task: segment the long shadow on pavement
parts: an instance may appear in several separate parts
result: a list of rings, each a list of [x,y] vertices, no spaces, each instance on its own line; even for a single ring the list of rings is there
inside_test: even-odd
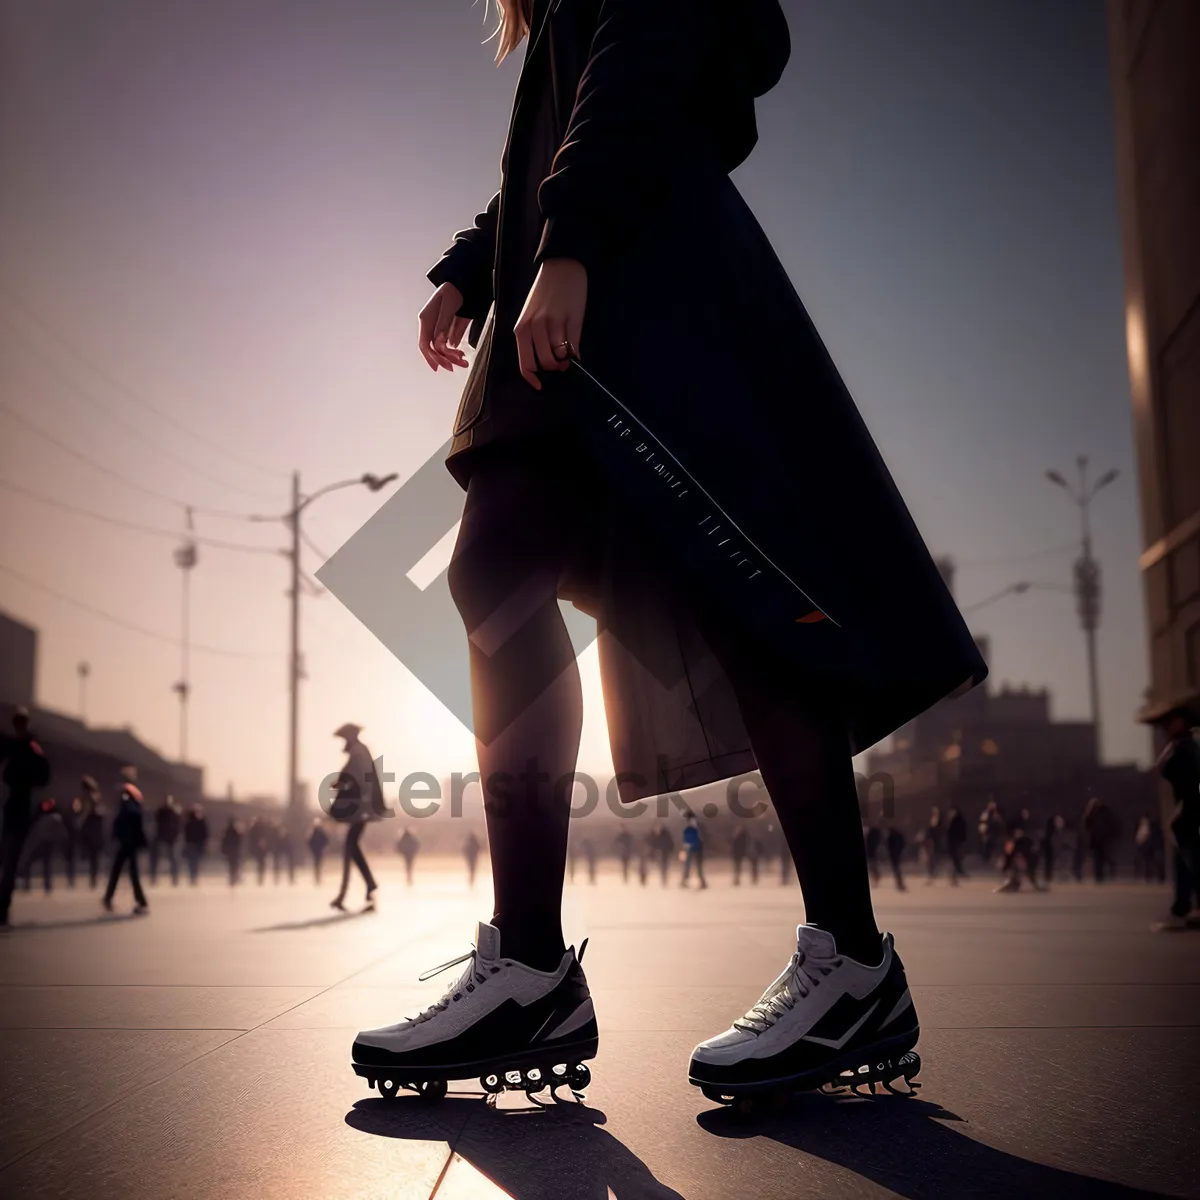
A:
[[[979,1142],[945,1123],[963,1120],[938,1104],[906,1096],[861,1098],[798,1094],[780,1110],[754,1118],[741,1118],[724,1106],[698,1114],[697,1123],[708,1132],[726,1138],[767,1137],[811,1157],[837,1164],[911,1200],[939,1200],[953,1196],[991,1197],[1008,1200],[1015,1196],[1044,1196],[1062,1200],[1083,1196],[1090,1200],[1127,1200],[1165,1196],[1030,1161]]]
[[[303,930],[330,926],[375,913],[373,907],[356,912],[341,912],[326,916],[299,921],[281,923],[264,927],[257,927],[248,931],[254,933],[260,933]]]
[[[456,1114],[460,1131],[451,1144],[454,1151],[516,1200],[606,1200],[610,1193],[624,1200],[683,1200],[681,1195],[657,1180],[643,1161],[600,1126],[607,1120],[603,1112],[583,1104],[550,1104],[542,1110],[494,1110],[475,1097],[459,1099],[452,1095],[436,1107],[424,1104],[416,1097],[399,1096],[395,1100],[367,1099],[357,1102],[345,1119],[355,1129],[375,1135],[411,1140],[445,1140],[449,1116]]]
[[[36,921],[14,924],[3,927],[4,932],[11,934],[81,928],[122,923],[145,919],[135,913],[114,913],[85,918],[78,918],[69,920],[40,922]]]

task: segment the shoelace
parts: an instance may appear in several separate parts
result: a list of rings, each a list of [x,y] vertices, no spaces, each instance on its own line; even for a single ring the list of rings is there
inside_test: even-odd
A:
[[[804,951],[799,950],[793,954],[788,966],[757,1003],[741,1018],[734,1022],[734,1028],[758,1034],[770,1027],[787,1011],[792,1009],[798,1001],[807,997],[813,988],[819,985],[821,977],[829,975],[834,968],[842,964],[841,957],[830,960],[828,965],[809,962]]]
[[[439,1000],[422,1012],[410,1020],[414,1023],[422,1022],[443,1011],[466,994],[474,990],[474,986],[486,982],[488,976],[479,967],[477,948],[473,946],[470,951],[424,972],[418,977],[420,982],[425,982],[440,973],[464,962],[470,963],[467,969]],[[498,968],[491,967],[491,973],[495,974]]]

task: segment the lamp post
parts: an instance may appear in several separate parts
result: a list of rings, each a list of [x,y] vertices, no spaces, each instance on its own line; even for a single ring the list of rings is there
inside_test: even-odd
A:
[[[1049,469],[1044,473],[1051,482],[1067,491],[1080,510],[1081,522],[1081,553],[1074,565],[1074,589],[1081,626],[1085,634],[1087,657],[1090,706],[1098,757],[1101,743],[1101,726],[1096,641],[1096,631],[1099,625],[1102,593],[1099,565],[1093,556],[1089,512],[1090,503],[1098,492],[1118,477],[1117,469],[1109,469],[1089,486],[1088,477],[1088,457],[1080,454],[1076,461],[1078,472],[1078,487],[1074,486],[1057,470]]]
[[[186,762],[188,749],[188,705],[190,693],[190,575],[198,560],[197,544],[190,538],[174,550],[174,560],[182,575],[181,639],[181,676],[172,689],[179,697],[180,711],[179,742],[179,762]],[[191,522],[189,510],[189,527]]]
[[[253,519],[282,521],[291,530],[291,546],[285,553],[290,560],[291,576],[289,593],[290,615],[289,684],[289,741],[286,803],[290,821],[296,820],[299,798],[298,765],[299,713],[299,687],[302,676],[300,640],[300,618],[301,567],[300,560],[302,514],[313,501],[333,491],[354,486],[365,486],[369,491],[377,492],[399,477],[394,473],[381,477],[371,473],[327,485],[308,495],[302,494],[299,472],[293,472],[291,508],[279,517],[257,517]]]

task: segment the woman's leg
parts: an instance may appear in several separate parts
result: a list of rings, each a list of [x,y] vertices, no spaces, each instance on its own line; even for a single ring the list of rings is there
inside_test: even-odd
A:
[[[868,966],[881,961],[881,936],[875,920],[848,732],[834,702],[808,694],[798,673],[778,668],[777,659],[739,633],[731,620],[716,610],[702,616],[704,634],[731,681],[763,779],[774,805],[799,878],[807,921],[833,934],[840,952]]]
[[[516,460],[495,458],[479,464],[472,473],[460,532],[449,574],[450,588],[469,635],[474,718],[494,883],[494,923],[501,931],[501,953],[538,970],[556,969],[565,950],[560,910],[567,851],[572,776],[575,770],[582,725],[582,694],[575,652],[558,605],[557,590],[570,536],[569,497],[537,479]]]

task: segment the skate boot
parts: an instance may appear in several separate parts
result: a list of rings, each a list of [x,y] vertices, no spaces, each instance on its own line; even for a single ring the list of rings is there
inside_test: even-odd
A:
[[[689,1079],[710,1099],[734,1106],[747,1116],[765,1103],[776,1103],[796,1091],[826,1088],[876,1091],[879,1084],[896,1093],[893,1083],[902,1077],[913,1091],[912,1079],[920,1069],[920,1058],[912,1051],[919,1037],[919,1026],[903,967],[889,934],[883,935],[883,961],[869,968],[838,953],[833,936],[813,926],[801,925],[797,931],[797,950],[786,968],[745,1016],[736,1021],[729,1030],[696,1046],[689,1066]]]
[[[395,1025],[359,1033],[352,1049],[353,1069],[389,1100],[401,1088],[412,1090],[425,1100],[437,1101],[446,1095],[448,1081],[477,1078],[490,1103],[504,1090],[523,1090],[531,1097],[547,1088],[569,1087],[579,1100],[591,1074],[584,1062],[597,1054],[598,1034],[590,993],[580,963],[587,940],[578,954],[568,948],[555,972],[541,972],[501,956],[500,931],[490,924],[478,923],[474,950],[424,975],[423,979],[460,963],[467,963],[462,975],[437,1002],[417,1016]]]

